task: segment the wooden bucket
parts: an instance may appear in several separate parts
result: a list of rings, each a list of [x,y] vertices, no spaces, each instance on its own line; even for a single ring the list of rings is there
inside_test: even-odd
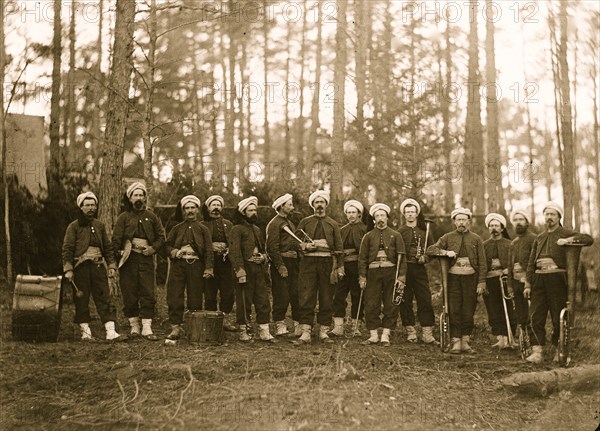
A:
[[[17,275],[13,297],[12,316],[12,333],[14,341],[43,341],[56,342],[58,339],[61,320],[62,300],[61,276],[49,277],[43,276]]]
[[[223,324],[225,313],[218,311],[195,311],[191,312],[187,311],[184,316],[184,329],[188,342],[199,343],[203,343],[222,344],[224,337],[224,331]]]

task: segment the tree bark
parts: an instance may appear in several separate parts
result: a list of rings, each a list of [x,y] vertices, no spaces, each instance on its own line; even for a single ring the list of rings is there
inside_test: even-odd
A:
[[[593,364],[570,368],[563,368],[547,371],[524,372],[516,373],[502,379],[501,382],[506,389],[524,394],[545,397],[553,393],[564,391],[570,391],[587,390],[596,388],[600,382],[600,373],[598,373],[598,365]]]
[[[77,2],[73,0],[71,4],[71,11],[69,31],[69,67],[67,88],[67,99],[65,117],[69,120],[64,122],[68,123],[68,146],[64,145],[69,155],[68,159],[69,163],[80,161],[82,156],[76,147],[76,127],[75,120],[76,114],[75,89],[75,60],[76,26]],[[67,169],[73,170],[72,166]]]
[[[61,69],[62,39],[61,10],[62,4],[60,0],[54,0],[53,42],[52,46],[53,60],[50,111],[49,137],[50,139],[50,163],[47,172],[49,199],[56,202],[60,201],[61,192],[62,188],[60,183],[60,179],[62,174],[62,151],[60,147],[60,125]]]
[[[496,211],[506,216],[502,183],[501,165],[502,166],[500,151],[498,115],[498,100],[496,92],[497,78],[495,56],[495,26],[493,20],[489,19],[486,22],[486,72],[487,94],[486,100],[487,132],[487,160],[489,171],[486,177],[489,179],[488,186],[488,203],[490,211]],[[493,5],[492,0],[486,0],[486,8]]]
[[[450,103],[448,91],[441,92],[441,105],[443,124],[442,132],[444,161],[446,164],[444,171],[444,198],[444,210],[449,215],[454,208],[454,195],[453,186],[447,174],[451,166],[452,161],[451,157],[452,147],[450,132]],[[450,22],[447,21],[445,31],[445,80],[440,80],[440,84],[444,84],[444,89],[449,89],[452,83],[452,50],[450,26]]]
[[[310,179],[312,176],[312,172],[317,143],[318,130],[320,127],[319,113],[320,107],[321,72],[322,58],[322,31],[321,2],[318,0],[316,2],[316,13],[317,31],[315,69],[314,88],[311,104],[311,123],[304,161],[304,175]]]
[[[7,162],[6,119],[4,109],[4,92],[0,90],[0,130],[1,162],[2,182],[4,190],[4,220],[5,242],[6,264],[6,278],[10,286],[13,280],[12,252],[10,226],[10,202],[7,169]],[[6,61],[5,52],[4,21],[4,7],[0,7],[0,89],[4,89],[4,77]]]
[[[229,171],[237,171],[236,167],[235,148],[235,123],[236,115],[235,108],[236,94],[235,71],[236,64],[237,42],[235,35],[237,25],[235,17],[235,5],[233,0],[228,0],[231,17],[227,19],[228,24],[227,28],[227,32],[229,40],[228,53],[229,92],[228,99],[229,103],[227,109],[229,112],[229,123],[225,129],[226,161],[229,166],[227,167],[228,177],[227,181],[229,187],[233,187],[233,176],[229,177]]]
[[[263,161],[265,164],[270,163],[271,155],[271,144],[270,129],[268,111],[269,90],[268,75],[269,61],[268,63],[269,53],[268,45],[269,41],[269,29],[268,8],[268,4],[267,0],[263,0],[263,5],[264,9],[263,14],[263,38],[264,42],[263,51],[264,85],[264,92],[263,96],[264,106],[264,136],[263,157]]]
[[[335,39],[336,43],[336,54],[334,74],[334,88],[336,92],[333,109],[334,121],[333,125],[332,144],[331,204],[334,208],[338,208],[343,197],[342,193],[344,164],[343,161],[343,149],[345,137],[345,89],[346,67],[347,56],[346,35],[347,30],[346,13],[347,2],[345,0],[337,1],[337,26]]]
[[[304,139],[304,132],[305,122],[303,114],[304,108],[304,95],[305,79],[304,81],[305,69],[306,43],[307,19],[307,14],[308,8],[307,6],[308,0],[304,0],[303,11],[302,37],[301,42],[301,49],[299,57],[301,61],[299,83],[299,114],[297,122],[297,129],[295,150],[293,155],[295,160],[299,160],[302,156],[302,150]],[[286,160],[290,160],[288,157]]]
[[[290,119],[289,111],[290,105],[289,99],[290,94],[289,90],[290,76],[290,67],[292,51],[292,24],[291,20],[287,20],[287,52],[285,70],[286,75],[285,79],[286,85],[286,93],[284,123],[284,155],[285,161],[289,161],[291,152],[291,132],[289,123]],[[302,145],[302,141],[299,140],[297,145]]]
[[[120,201],[122,190],[122,179],[124,144],[129,108],[129,91],[132,71],[133,69],[131,59],[133,48],[133,39],[135,12],[135,2],[128,0],[117,0],[114,36],[113,55],[109,81],[111,85],[107,103],[107,113],[104,143],[102,171],[100,181],[99,194],[102,198],[99,204],[99,219],[103,222],[110,234],[120,210]]]
[[[355,55],[356,83],[357,101],[356,108],[357,113],[356,120],[358,135],[361,136],[363,132],[364,120],[364,107],[366,99],[366,83],[367,41],[366,26],[367,2],[363,0],[355,0],[354,4],[356,17],[356,51]]]
[[[468,93],[465,138],[465,165],[463,171],[462,185],[463,191],[463,206],[471,208],[474,213],[481,215],[485,210],[484,194],[485,190],[482,161],[484,160],[481,118],[480,113],[480,86],[479,63],[477,23],[478,12],[476,0],[470,0],[469,4],[470,18],[468,67]]]
[[[155,86],[156,57],[157,35],[157,21],[156,0],[151,0],[149,14],[148,37],[149,35],[148,53],[147,57],[148,63],[148,76],[145,82],[147,86],[146,90],[147,92],[144,118],[142,124],[142,137],[144,145],[144,178],[146,183],[147,197],[147,207],[151,209],[154,207],[154,189],[152,168],[153,164],[153,141],[152,134],[153,128],[152,124]]]

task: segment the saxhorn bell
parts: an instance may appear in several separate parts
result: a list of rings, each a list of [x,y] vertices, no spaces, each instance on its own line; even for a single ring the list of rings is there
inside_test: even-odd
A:
[[[448,303],[448,272],[449,266],[448,257],[444,255],[436,255],[440,264],[441,278],[443,297],[443,301],[442,311],[439,318],[440,346],[442,352],[447,353],[450,349],[451,340],[450,333],[450,323]]]
[[[562,366],[568,366],[571,361],[570,348],[570,341],[572,337],[572,332],[574,321],[574,314],[573,307],[576,297],[577,272],[582,245],[578,244],[568,244],[566,249],[567,267],[567,282],[568,294],[565,306],[560,313],[558,352],[558,363]]]

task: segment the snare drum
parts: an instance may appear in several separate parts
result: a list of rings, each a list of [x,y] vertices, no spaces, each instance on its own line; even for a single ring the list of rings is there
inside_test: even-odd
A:
[[[189,342],[200,343],[207,343],[222,344],[224,336],[224,331],[223,324],[225,313],[218,311],[195,311],[191,312],[187,311],[184,316],[184,328],[187,339]]]
[[[13,340],[28,341],[45,341],[56,342],[58,338],[61,320],[62,302],[61,276],[51,277],[24,275],[17,275],[13,298],[12,317],[12,330]]]

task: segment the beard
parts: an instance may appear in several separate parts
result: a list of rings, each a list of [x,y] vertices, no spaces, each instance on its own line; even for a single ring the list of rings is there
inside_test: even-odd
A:
[[[143,201],[139,200],[133,204],[134,209],[138,210],[142,210],[145,206],[145,203]]]
[[[515,232],[520,235],[525,234],[527,231],[528,227],[526,226],[520,225],[516,225],[515,228]]]
[[[246,221],[251,224],[256,224],[258,220],[258,216],[257,215],[253,215],[248,217],[247,216],[243,216]]]

